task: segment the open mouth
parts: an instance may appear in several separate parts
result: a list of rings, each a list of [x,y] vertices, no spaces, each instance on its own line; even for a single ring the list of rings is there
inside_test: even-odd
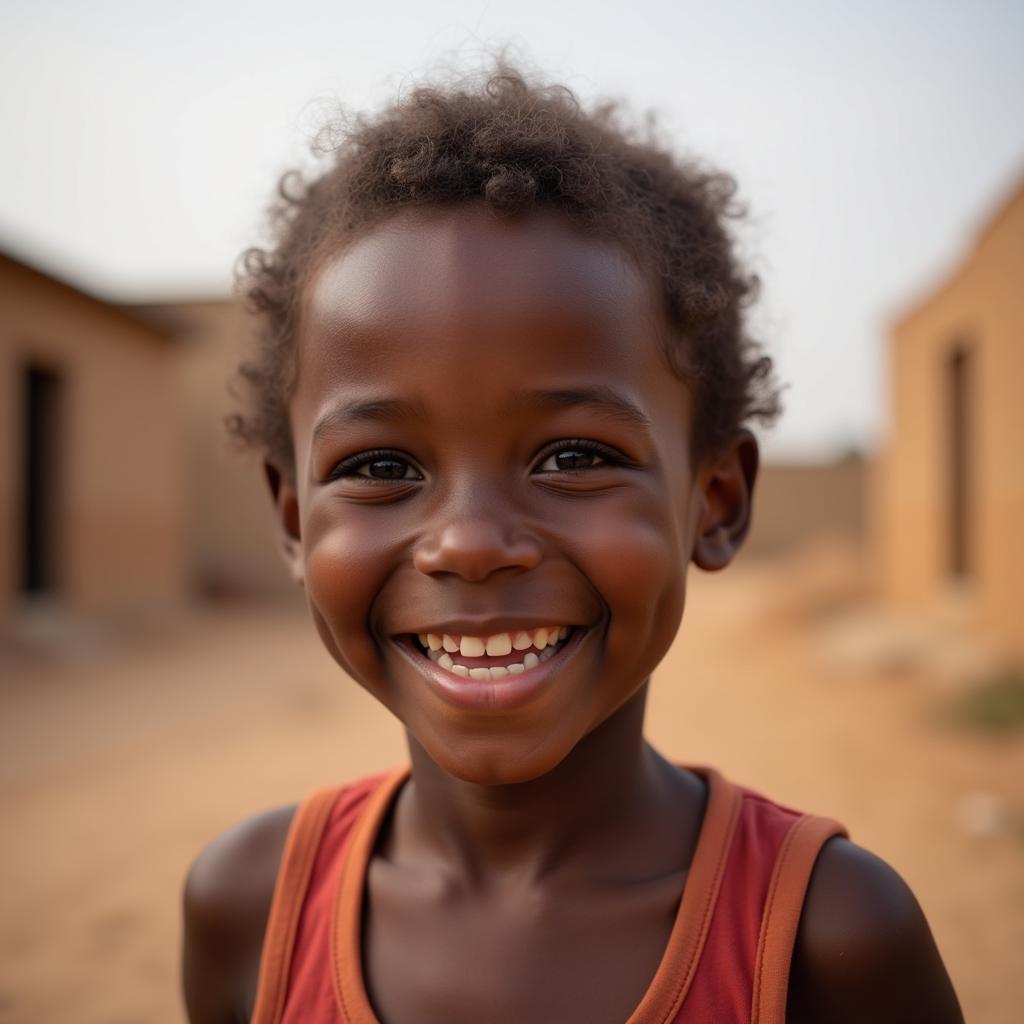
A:
[[[481,637],[427,633],[409,637],[412,647],[447,672],[457,677],[481,681],[500,679],[521,674],[553,657],[582,631],[582,627],[554,625],[526,630],[520,630]]]

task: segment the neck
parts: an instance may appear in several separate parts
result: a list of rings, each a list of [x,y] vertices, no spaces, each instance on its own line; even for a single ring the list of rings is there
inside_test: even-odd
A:
[[[496,786],[479,785],[458,779],[438,767],[411,735],[408,739],[414,779],[395,823],[395,842],[409,850],[432,851],[473,884],[513,880],[533,886],[568,868],[598,875],[607,864],[622,867],[624,859],[638,873],[658,870],[655,849],[671,845],[687,831],[686,814],[680,812],[680,801],[689,799],[693,810],[700,798],[693,785],[646,744],[642,735],[646,686],[575,747],[552,771],[528,782]]]

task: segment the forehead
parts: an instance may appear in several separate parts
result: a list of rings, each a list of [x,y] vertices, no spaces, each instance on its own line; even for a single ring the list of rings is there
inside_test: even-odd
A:
[[[432,397],[467,407],[480,402],[495,412],[504,391],[520,391],[523,387],[614,386],[636,405],[655,405],[666,400],[678,408],[684,389],[668,368],[661,345],[665,327],[657,291],[626,252],[618,246],[577,232],[556,214],[536,213],[514,219],[499,218],[484,207],[468,206],[447,210],[412,211],[397,215],[324,261],[307,290],[300,320],[298,372],[292,416],[311,421],[328,406],[342,401],[399,398],[429,405]]]

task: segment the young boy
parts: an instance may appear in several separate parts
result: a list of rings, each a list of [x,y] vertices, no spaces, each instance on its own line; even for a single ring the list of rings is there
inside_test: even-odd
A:
[[[745,423],[777,413],[770,363],[744,335],[742,309],[751,292],[725,232],[734,183],[629,137],[608,110],[586,115],[566,90],[541,88],[504,69],[478,88],[421,89],[376,117],[350,125],[327,172],[309,184],[282,187],[277,248],[247,254],[248,291],[266,326],[258,359],[244,369],[255,399],[233,429],[262,449],[288,567],[304,588],[319,636],[341,668],[404,723],[412,768],[330,789],[240,825],[208,846],[191,868],[185,891],[184,989],[192,1024],[238,1021],[368,1024],[649,1024],[653,1022],[960,1022],[957,1001],[919,905],[895,871],[847,839],[841,825],[784,808],[705,767],[670,764],[642,739],[646,687],[681,623],[689,562],[710,571],[727,566],[747,534],[759,449]]]

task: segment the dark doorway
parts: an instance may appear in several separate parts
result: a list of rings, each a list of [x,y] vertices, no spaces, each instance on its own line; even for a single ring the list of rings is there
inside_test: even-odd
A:
[[[59,520],[60,426],[62,381],[59,373],[30,365],[23,374],[24,429],[23,478],[23,529],[24,543],[22,591],[30,595],[44,595],[56,591],[58,575],[57,553]]]
[[[951,355],[948,364],[949,457],[949,507],[950,511],[949,544],[949,569],[954,578],[966,580],[971,573],[969,533],[971,525],[970,516],[970,456],[972,411],[970,407],[971,391],[972,360],[970,350],[964,346],[958,346]]]

